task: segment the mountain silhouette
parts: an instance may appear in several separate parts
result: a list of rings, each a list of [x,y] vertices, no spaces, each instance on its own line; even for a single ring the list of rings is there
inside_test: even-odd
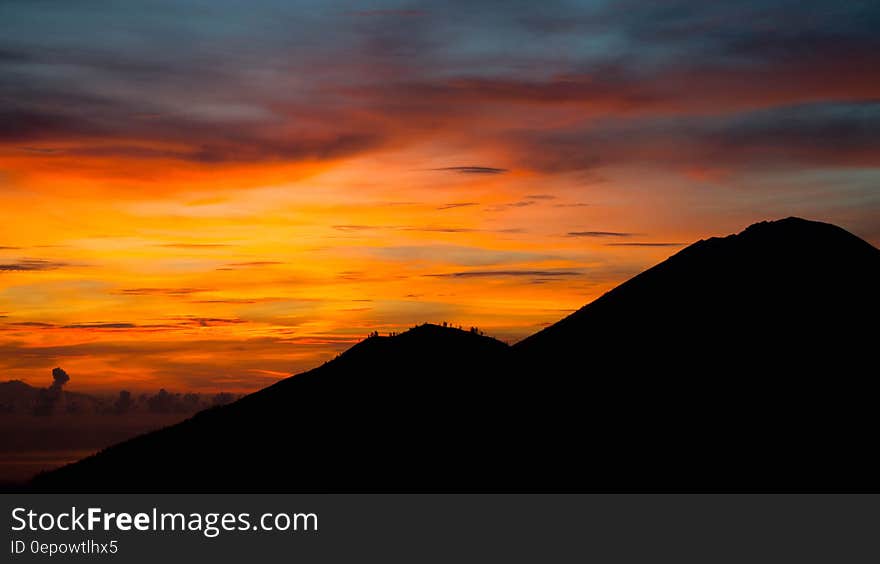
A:
[[[508,345],[472,332],[424,324],[394,337],[372,336],[321,367],[284,380],[229,405],[204,411],[177,425],[130,440],[77,463],[36,478],[37,488],[136,491],[202,491],[251,490],[366,491],[403,488],[445,489],[446,479],[462,484],[474,470],[462,456],[482,457],[493,450],[494,435],[501,422],[492,420],[491,406],[504,386],[505,372],[497,369],[506,363]]]
[[[206,410],[180,424],[127,441],[74,464],[36,477],[31,486],[37,491],[291,491],[302,492],[431,491],[629,491],[878,490],[873,450],[875,433],[876,323],[880,309],[880,250],[834,225],[791,218],[756,224],[737,235],[700,241],[611,291],[570,316],[511,347],[473,332],[425,324],[393,337],[370,337],[321,367],[287,379],[226,406]]]
[[[636,478],[632,485],[655,484],[657,488],[764,489],[878,488],[868,446],[876,430],[877,322],[880,317],[880,250],[837,226],[795,218],[755,224],[736,235],[700,241],[624,283],[564,319],[515,345],[518,367],[527,374],[542,375],[545,383],[533,396],[533,400],[556,407],[546,413],[552,428],[601,430],[599,451],[614,452],[624,443],[647,472],[660,472],[664,479]]]
[[[548,360],[567,373],[594,369],[597,360],[610,370],[665,365],[679,373],[700,374],[710,367],[714,374],[809,366],[815,367],[817,362],[830,368],[865,358],[871,347],[867,346],[871,333],[865,330],[877,320],[880,273],[880,250],[835,225],[790,218],[754,224],[740,234],[700,241],[624,283],[568,317],[517,344],[522,353],[545,365]],[[586,350],[592,362],[576,362]]]

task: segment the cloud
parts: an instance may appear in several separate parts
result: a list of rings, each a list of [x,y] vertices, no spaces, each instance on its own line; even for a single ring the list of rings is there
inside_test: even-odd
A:
[[[367,17],[419,17],[427,15],[428,12],[418,9],[374,9],[372,10],[361,10],[350,12],[353,15]]]
[[[281,265],[286,264],[278,261],[247,261],[245,262],[230,263],[222,267],[216,269],[219,270],[228,271],[233,270],[237,270],[249,268],[257,268]]]
[[[332,228],[337,230],[344,231],[363,231],[368,230],[388,228],[389,227],[376,226],[364,225],[350,224],[348,225],[333,225]]]
[[[156,246],[170,248],[195,249],[203,249],[222,248],[231,247],[234,245],[226,244],[212,244],[190,243],[166,243],[162,244],[159,244]]]
[[[533,199],[524,199],[519,201],[508,203],[491,206],[486,208],[486,211],[493,212],[498,212],[505,211],[510,209],[521,208],[535,205],[540,201]]]
[[[284,134],[258,115],[268,112],[264,104],[256,106],[252,118],[240,115],[241,110],[217,101],[214,112],[208,104],[192,101],[191,110],[169,112],[160,107],[150,108],[150,102],[130,94],[127,98],[111,98],[105,93],[85,92],[81,85],[70,85],[67,95],[61,95],[50,86],[36,81],[24,84],[0,80],[0,93],[4,93],[15,101],[0,112],[0,143],[19,145],[26,142],[38,148],[37,143],[65,144],[64,150],[50,153],[41,152],[33,156],[50,163],[52,159],[124,159],[144,161],[168,160],[200,165],[236,164],[280,162],[309,162],[339,159],[377,148],[384,142],[383,135],[365,124],[356,125],[352,119],[344,125],[334,124],[330,115],[320,119],[316,111],[311,120],[325,122]],[[127,73],[122,67],[112,71],[117,80]],[[168,73],[170,69],[159,69],[158,74]],[[292,129],[297,123],[288,116]],[[209,78],[215,81],[223,79],[216,75]]]
[[[180,327],[175,325],[163,324],[140,324],[125,322],[91,322],[60,324],[41,322],[15,322],[13,323],[8,323],[4,326],[14,329],[23,328],[28,328],[48,330],[68,330],[72,329],[80,331],[115,332],[121,330],[134,330],[147,333],[173,330]]]
[[[32,147],[20,147],[20,150],[30,153],[43,154],[47,155],[56,154],[64,151],[61,149],[50,148]]]
[[[547,172],[590,170],[602,166],[625,163],[631,165],[645,163],[670,169],[683,170],[708,164],[715,168],[723,167],[755,170],[759,167],[872,167],[880,165],[880,137],[875,133],[880,127],[880,101],[864,101],[849,103],[834,102],[777,108],[729,115],[629,120],[607,120],[592,124],[589,128],[525,133],[514,143],[525,166]]]
[[[220,406],[228,404],[233,402],[240,398],[240,396],[225,392],[219,392],[221,393],[214,394],[211,398],[212,404],[215,406]]]
[[[323,116],[315,110],[308,120],[298,118],[302,102],[287,101],[283,104],[292,107],[273,111],[268,101],[255,101],[252,119],[242,119],[229,103],[215,102],[216,111],[211,110],[211,100],[187,101],[185,92],[179,92],[180,104],[189,104],[189,110],[169,111],[148,98],[151,91],[157,100],[168,96],[163,90],[197,78],[197,71],[188,79],[177,76],[161,76],[175,73],[172,65],[157,69],[156,86],[137,91],[124,86],[111,95],[86,85],[92,80],[76,81],[76,76],[87,75],[82,65],[68,67],[69,73],[50,75],[40,79],[19,73],[8,81],[0,80],[0,95],[13,102],[0,112],[0,142],[9,145],[31,144],[33,157],[48,165],[112,159],[134,161],[177,161],[199,166],[223,164],[294,163],[336,160],[375,149],[384,143],[384,135],[374,124],[356,123],[354,119],[343,119],[348,110],[338,109]],[[116,82],[132,79],[130,69],[120,66],[109,73]],[[193,84],[220,83],[228,79],[220,73]],[[256,115],[277,113],[291,113],[271,121]],[[63,150],[48,150],[39,143],[65,146]],[[135,67],[138,63],[130,57],[127,62]],[[287,123],[285,128],[274,124]]]
[[[190,303],[197,304],[232,304],[236,305],[241,304],[251,304],[266,303],[280,301],[284,301],[286,298],[274,297],[260,297],[258,298],[223,298],[200,300],[191,300]]]
[[[5,48],[0,48],[0,63],[18,63],[30,61],[32,58],[29,54],[20,50]]]
[[[41,3],[19,3],[7,12],[19,23],[4,43],[0,92],[7,103],[0,118],[0,136],[20,147],[23,141],[63,142],[66,157],[172,159],[196,164],[324,161],[358,155],[389,146],[399,147],[458,131],[469,132],[559,129],[571,114],[579,117],[719,114],[809,102],[877,99],[880,81],[873,69],[880,41],[875,31],[880,9],[867,3],[833,6],[815,0],[796,5],[790,2],[719,4],[689,0],[639,7],[634,2],[519,4],[501,10],[491,2],[468,8],[468,18],[454,17],[455,6],[439,5],[428,14],[418,7],[347,11],[262,4],[247,8],[226,3],[207,14],[193,2],[180,2],[173,15],[84,4],[58,16]],[[499,174],[506,169],[472,164],[438,169],[471,174]],[[130,32],[109,41],[97,41],[103,25],[126,27]],[[62,16],[78,21],[69,34],[52,34]],[[262,33],[242,35],[233,20]],[[163,37],[162,46],[147,48],[147,37]],[[190,37],[201,36],[203,48],[193,49]],[[51,163],[52,154],[37,154],[32,157]],[[312,70],[309,81],[298,80],[305,69]],[[26,147],[46,151],[42,144],[30,143]]]
[[[506,264],[517,264],[553,260],[559,258],[552,252],[537,252],[496,249],[475,246],[448,244],[424,244],[422,245],[407,245],[380,247],[369,250],[371,254],[382,259],[401,261],[413,265],[421,263],[426,264],[450,264],[471,267],[490,266]]]
[[[52,370],[52,374],[53,380],[51,387],[61,389],[70,379],[69,375],[60,367],[57,367]]]
[[[45,271],[54,270],[66,267],[72,266],[71,264],[63,262],[40,259],[24,259],[11,263],[0,264],[0,272],[22,272]]]
[[[508,170],[503,168],[480,166],[454,166],[450,167],[444,167],[432,169],[430,170],[439,171],[446,171],[464,174],[502,174],[508,172]]]
[[[582,115],[649,115],[724,112],[834,99],[847,100],[877,97],[880,81],[871,71],[871,54],[880,49],[880,41],[870,27],[880,21],[880,10],[863,3],[832,8],[820,0],[799,5],[785,1],[767,4],[738,3],[734,12],[731,5],[700,3],[689,0],[657,3],[648,7],[629,2],[554,5],[544,10],[513,9],[508,12],[516,27],[505,28],[507,40],[539,37],[527,45],[543,44],[549,47],[524,50],[521,45],[506,45],[507,53],[516,53],[522,59],[534,56],[543,72],[526,72],[505,60],[502,48],[492,54],[518,71],[484,73],[461,71],[456,75],[448,72],[433,81],[424,78],[386,89],[409,93],[426,104],[485,108],[507,104],[527,105],[537,113],[544,108],[567,106],[580,109]],[[567,46],[565,60],[553,52],[562,45]],[[504,23],[501,17],[494,14],[493,29]],[[814,15],[821,12],[820,22]]]
[[[164,381],[172,380],[191,389],[255,389],[274,379],[258,379],[242,375],[254,368],[282,371],[292,374],[315,366],[334,352],[340,352],[356,343],[360,339],[343,334],[315,334],[304,336],[298,330],[289,335],[280,332],[275,336],[244,338],[233,341],[222,339],[189,338],[183,341],[164,339],[91,340],[69,344],[29,344],[0,338],[0,359],[4,359],[4,373],[11,375],[44,368],[53,364],[81,363],[85,360],[104,367],[101,372],[108,379],[111,375],[123,378],[131,375],[118,368],[136,367],[145,374],[161,375]]]
[[[206,317],[185,316],[181,317],[170,317],[166,319],[180,322],[177,325],[184,326],[211,327],[217,326],[232,325],[247,323],[245,320],[237,318],[222,318]]]
[[[35,403],[33,409],[33,414],[39,416],[48,416],[53,414],[55,407],[62,399],[62,390],[65,384],[70,381],[70,377],[66,371],[59,367],[57,367],[52,370],[53,381],[49,387],[40,389]]]
[[[633,233],[623,232],[597,231],[574,231],[566,233],[566,236],[571,237],[601,238],[618,237],[630,237],[634,235]]]
[[[155,413],[186,413],[192,411],[198,404],[198,395],[189,393],[191,394],[170,393],[163,388],[156,394],[147,398],[146,401],[149,411]]]
[[[441,206],[437,207],[438,210],[445,210],[466,207],[478,206],[480,204],[476,202],[459,202],[455,203],[448,203]]]
[[[112,412],[119,415],[125,414],[134,409],[135,403],[130,392],[126,390],[121,390],[118,397],[112,407]]]
[[[404,227],[403,230],[408,231],[413,231],[431,233],[472,233],[482,231],[482,230],[470,228],[450,227],[443,227],[438,226],[434,227]]]
[[[433,233],[476,233],[480,232],[489,233],[524,233],[526,230],[519,228],[487,229],[465,227],[437,225],[419,226],[393,225],[334,225],[333,228],[342,231],[354,232],[378,230],[418,232]]]
[[[147,411],[152,413],[169,414],[173,413],[180,414],[191,413],[205,408],[225,405],[239,399],[241,395],[224,392],[209,394],[193,392],[182,393],[170,392],[163,388],[158,393],[151,395],[141,395],[138,403],[146,406]],[[135,406],[129,395],[129,410]],[[123,398],[123,394],[129,394],[123,390],[120,394],[120,402]]]
[[[426,276],[453,278],[492,278],[515,277],[546,278],[556,278],[580,276],[581,272],[570,270],[534,270],[525,269],[521,270],[496,270],[474,271],[465,271],[437,274],[430,274]]]
[[[189,287],[171,288],[160,288],[146,287],[144,288],[133,288],[119,289],[116,293],[124,295],[139,296],[155,295],[156,296],[187,296],[191,294],[214,291],[212,289],[204,288],[193,288]]]
[[[629,242],[625,243],[607,243],[606,246],[621,247],[676,247],[685,245],[684,243],[662,242]]]
[[[486,229],[457,227],[431,226],[419,227],[412,226],[408,227],[401,227],[398,229],[405,231],[410,231],[430,233],[487,233],[510,234],[519,234],[527,232],[527,230],[520,228]]]
[[[13,107],[0,110],[0,141],[8,143],[31,142],[45,140],[56,140],[61,135],[77,129],[74,119],[61,114],[48,111],[42,112]],[[85,134],[85,126],[80,131]]]
[[[208,15],[186,0],[161,17],[138,10],[80,5],[64,13],[78,21],[69,34],[52,34],[60,18],[42,3],[18,3],[8,11],[20,24],[4,42],[0,66],[0,97],[8,102],[0,117],[0,149],[16,152],[10,172],[17,179],[52,169],[104,178],[147,180],[154,190],[182,190],[218,171],[252,165],[262,173],[237,175],[234,184],[256,185],[296,164],[305,174],[346,159],[388,150],[403,152],[429,146],[444,149],[434,157],[466,164],[432,169],[471,175],[496,175],[511,170],[552,174],[587,170],[606,165],[647,163],[675,171],[710,163],[717,154],[737,167],[819,165],[859,167],[876,165],[876,147],[864,133],[844,133],[843,138],[862,136],[854,151],[828,144],[799,150],[806,142],[794,133],[776,141],[772,128],[759,144],[726,146],[715,134],[685,121],[719,119],[753,111],[817,103],[856,103],[880,98],[880,76],[873,70],[880,41],[875,31],[880,11],[867,3],[833,6],[820,2],[738,3],[736,10],[720,4],[676,0],[643,8],[631,2],[519,4],[501,10],[492,2],[468,8],[468,18],[456,18],[453,5],[434,6],[426,17],[397,17],[422,12],[419,7],[355,11],[258,4],[248,10],[223,2]],[[130,32],[101,43],[99,22],[126,28]],[[262,32],[258,35],[237,33],[230,20]],[[147,48],[143,37],[164,37],[160,48]],[[156,182],[160,175],[186,176],[185,182]],[[188,37],[201,36],[205,48],[193,49]],[[351,17],[356,12],[378,17]]]
[[[138,325],[131,323],[113,323],[96,322],[92,323],[84,323],[64,325],[62,328],[67,329],[130,329],[138,327]]]

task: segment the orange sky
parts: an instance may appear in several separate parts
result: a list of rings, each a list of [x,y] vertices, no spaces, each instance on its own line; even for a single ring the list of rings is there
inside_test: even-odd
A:
[[[426,320],[478,325],[491,334],[513,341],[568,313],[624,278],[672,253],[677,247],[620,247],[608,243],[690,241],[694,230],[672,228],[646,235],[565,236],[569,232],[597,231],[624,232],[632,225],[632,211],[621,211],[609,189],[541,192],[533,175],[522,173],[467,173],[443,170],[427,156],[403,164],[397,154],[357,158],[306,173],[294,169],[288,182],[274,169],[251,168],[243,185],[233,179],[230,188],[208,189],[198,173],[158,192],[113,192],[131,180],[83,174],[24,177],[29,189],[7,195],[2,230],[6,268],[0,275],[4,348],[10,351],[1,362],[5,377],[40,383],[56,363],[72,374],[77,387],[190,388],[249,390],[327,359],[373,330],[392,331]],[[652,223],[647,209],[642,224]]]
[[[251,10],[219,1],[209,10],[180,1],[167,11],[106,8],[97,18],[86,5],[48,11],[37,4],[0,5],[0,19],[14,23],[0,35],[0,378],[46,385],[53,366],[63,366],[77,390],[250,391],[331,358],[372,331],[396,331],[425,321],[472,325],[512,342],[561,317],[698,238],[735,232],[756,221],[794,215],[837,223],[876,244],[880,241],[878,182],[880,113],[874,20],[852,9],[810,18],[749,3],[733,13],[694,2],[687,13],[645,13],[588,2],[569,15],[563,6],[474,10],[463,20],[443,2],[424,10],[350,11],[317,3],[314,10],[291,14],[288,5],[265,2]]]

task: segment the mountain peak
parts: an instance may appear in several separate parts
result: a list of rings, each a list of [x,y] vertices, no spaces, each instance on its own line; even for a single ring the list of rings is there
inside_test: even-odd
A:
[[[817,243],[823,245],[853,243],[860,247],[874,247],[846,230],[833,224],[791,216],[783,219],[762,221],[752,224],[739,233],[721,237],[712,237],[707,241],[724,241],[775,243],[804,245]],[[703,243],[707,240],[702,240],[690,247]]]
[[[575,349],[591,342],[595,349],[610,348],[625,349],[622,338],[635,332],[652,337],[646,344],[652,351],[675,350],[685,341],[691,349],[719,350],[733,342],[740,346],[757,345],[763,339],[811,342],[810,332],[821,334],[833,326],[845,326],[847,331],[860,332],[859,319],[878,312],[878,295],[875,288],[880,287],[880,250],[836,225],[792,217],[783,219],[756,223],[737,234],[701,240],[624,283],[559,322],[515,345],[520,349],[540,350],[542,341],[553,349]],[[766,323],[773,318],[777,333]]]
[[[795,216],[788,217],[775,220],[768,220],[757,222],[747,227],[745,231],[752,229],[766,227],[782,228],[786,229],[793,228],[826,228],[830,227],[836,229],[841,229],[834,225],[829,223],[814,220],[810,220]]]
[[[812,262],[815,275],[824,276],[819,269],[827,271],[832,267],[845,269],[841,275],[868,262],[875,262],[880,256],[880,250],[844,229],[832,224],[795,217],[755,223],[738,233],[722,237],[703,239],[685,248],[662,263],[637,276],[635,280],[658,270],[668,269],[672,265],[680,265],[693,260],[696,270],[693,274],[705,271],[708,265],[718,262],[745,261],[740,266],[746,269],[759,269],[763,272],[786,271],[788,276],[801,271]]]
[[[450,325],[441,325],[429,323],[423,323],[423,324],[415,326],[396,337],[407,337],[412,338],[421,337],[436,338],[434,337],[447,338],[466,338],[471,339],[476,338],[486,340],[495,340],[490,337],[485,336],[478,328],[474,327],[467,329],[460,327],[454,327]]]
[[[377,331],[342,355],[360,354],[365,351],[391,346],[413,349],[435,348],[441,350],[445,347],[461,345],[499,349],[507,348],[507,344],[485,335],[476,327],[465,329],[458,327],[428,323],[422,323],[400,333],[392,333],[386,336],[379,335]]]
[[[749,226],[737,235],[773,236],[790,235],[797,234],[801,235],[810,233],[823,234],[828,234],[832,232],[846,233],[844,230],[832,224],[806,219],[794,216],[781,219],[757,222]]]

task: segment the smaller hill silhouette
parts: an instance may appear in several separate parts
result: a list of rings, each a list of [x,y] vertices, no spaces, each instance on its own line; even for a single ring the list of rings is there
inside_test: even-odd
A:
[[[39,491],[291,491],[303,492],[434,491],[521,491],[877,490],[875,440],[876,321],[880,312],[880,250],[834,225],[792,218],[753,225],[740,234],[700,241],[623,284],[568,317],[511,347],[475,333],[425,324],[395,337],[371,337],[323,366],[285,380],[224,407],[207,410],[178,425],[122,443],[85,460],[37,477],[31,485]]]
[[[113,491],[268,491],[299,489],[299,484],[309,484],[308,491],[440,490],[473,480],[481,470],[471,463],[495,450],[501,424],[492,406],[504,402],[508,346],[497,340],[467,331],[425,324],[393,337],[371,336],[323,366],[282,381],[227,406],[206,410],[183,423],[119,444],[85,460],[38,477],[33,484],[40,489],[77,489]]]

